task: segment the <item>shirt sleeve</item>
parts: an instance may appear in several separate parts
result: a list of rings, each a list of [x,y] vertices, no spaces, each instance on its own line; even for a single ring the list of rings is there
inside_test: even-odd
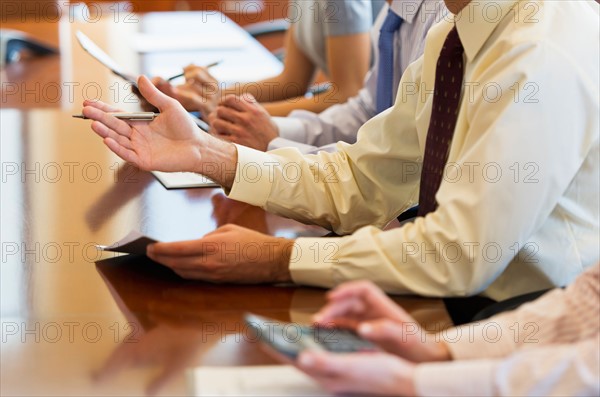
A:
[[[373,91],[375,86],[370,79],[376,79],[376,74],[371,69],[365,80],[365,85],[356,96],[351,98],[345,103],[332,106],[319,114],[303,110],[295,110],[286,118],[274,117],[273,119],[279,129],[279,137],[285,140],[278,141],[277,138],[269,144],[269,150],[290,146],[298,147],[294,145],[290,145],[289,140],[312,146],[313,149],[340,141],[352,144],[356,142],[358,129],[376,114]],[[308,152],[301,149],[304,154]]]
[[[370,0],[322,0],[322,11],[320,15],[323,19],[324,31],[324,36],[336,36],[349,35],[368,32],[373,24],[373,8]]]
[[[600,391],[600,379],[598,375],[600,368],[600,346],[598,336],[571,344],[552,345],[519,351],[503,359],[471,360],[452,362],[422,364],[418,366],[415,372],[415,387],[418,395],[423,396],[514,396],[537,395],[553,396],[576,395],[598,395]]]

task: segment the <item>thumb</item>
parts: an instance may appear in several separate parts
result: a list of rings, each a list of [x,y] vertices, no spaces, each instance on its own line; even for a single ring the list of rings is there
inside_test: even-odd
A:
[[[161,92],[147,77],[142,75],[138,81],[138,85],[140,92],[145,99],[151,104],[158,108],[162,112],[169,106],[173,104],[173,99],[166,95]]]

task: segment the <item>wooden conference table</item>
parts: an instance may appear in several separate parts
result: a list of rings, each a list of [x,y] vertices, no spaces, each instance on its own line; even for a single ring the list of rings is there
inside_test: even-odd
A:
[[[161,266],[140,257],[122,257],[98,253],[93,244],[110,244],[135,229],[164,241],[196,238],[226,223],[234,223],[279,236],[320,236],[327,231],[264,213],[259,209],[227,199],[219,189],[167,190],[149,174],[126,164],[110,153],[89,129],[89,122],[69,117],[79,111],[82,98],[95,96],[134,111],[138,105],[127,97],[128,88],[82,51],[73,40],[74,30],[81,29],[128,67],[145,69],[162,68],[168,58],[182,60],[195,54],[183,53],[152,54],[151,66],[146,57],[137,58],[125,45],[127,33],[139,27],[135,24],[116,23],[108,17],[94,23],[59,21],[12,27],[31,28],[46,39],[45,28],[58,33],[61,55],[24,61],[2,69],[2,104],[0,124],[2,174],[1,193],[1,336],[1,395],[189,395],[185,378],[186,368],[204,365],[253,365],[274,363],[258,347],[242,322],[242,313],[249,311],[287,321],[305,321],[324,304],[324,290],[293,286],[238,286],[218,285],[182,280]],[[396,300],[431,329],[446,327],[450,321],[440,300],[400,297]],[[273,60],[256,47],[252,50],[261,65],[271,65]],[[210,62],[215,50],[205,50],[197,63]],[[237,56],[229,49],[222,56]]]

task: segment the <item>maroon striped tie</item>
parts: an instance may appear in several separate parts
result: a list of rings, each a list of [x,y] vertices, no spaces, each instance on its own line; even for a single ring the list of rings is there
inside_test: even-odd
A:
[[[423,167],[420,184],[418,216],[424,216],[438,207],[435,199],[435,195],[441,184],[444,170],[448,157],[450,144],[453,136],[457,120],[463,79],[463,57],[464,49],[460,40],[456,27],[449,32],[437,62],[433,105],[429,128],[427,134]]]

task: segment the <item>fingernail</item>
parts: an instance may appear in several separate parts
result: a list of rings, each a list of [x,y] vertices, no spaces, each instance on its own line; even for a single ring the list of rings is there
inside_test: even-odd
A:
[[[304,353],[306,354],[302,354],[299,358],[299,364],[303,367],[312,367],[314,363],[314,359],[311,355]]]
[[[367,335],[372,334],[373,330],[373,329],[372,325],[368,324],[360,324],[358,328],[359,333],[363,335]]]
[[[151,244],[147,246],[147,255],[149,256],[153,254],[154,252],[154,248],[153,244]]]

